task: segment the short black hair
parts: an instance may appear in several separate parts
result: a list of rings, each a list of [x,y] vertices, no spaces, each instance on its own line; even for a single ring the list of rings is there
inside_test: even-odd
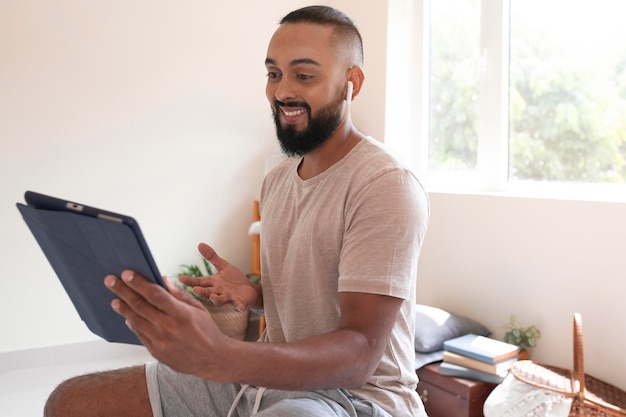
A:
[[[335,27],[334,34],[337,38],[340,41],[352,51],[355,66],[363,66],[363,44],[361,35],[357,26],[352,19],[348,17],[345,13],[331,7],[318,5],[301,8],[291,12],[282,18],[279,23],[281,24],[292,23],[313,23],[323,25],[330,25]]]

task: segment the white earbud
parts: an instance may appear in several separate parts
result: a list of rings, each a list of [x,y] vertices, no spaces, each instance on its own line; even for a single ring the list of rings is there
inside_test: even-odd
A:
[[[348,81],[347,84],[347,90],[346,99],[349,103],[350,102],[352,101],[353,87],[353,83],[350,81]]]
[[[347,84],[346,103],[347,102],[346,106],[347,110],[347,114],[350,115],[353,90],[353,83],[350,81],[348,81]]]

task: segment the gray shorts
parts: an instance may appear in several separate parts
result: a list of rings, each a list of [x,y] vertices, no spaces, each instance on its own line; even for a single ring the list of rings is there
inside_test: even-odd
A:
[[[320,390],[307,392],[274,390],[270,389],[265,390],[250,386],[245,389],[238,399],[242,386],[238,384],[219,384],[189,375],[177,373],[162,363],[155,362],[146,365],[146,374],[149,394],[154,416],[159,417],[190,416],[215,417],[226,417],[237,398],[237,403],[232,412],[232,417],[251,417],[256,404],[259,411],[254,415],[258,417],[264,416],[270,417],[392,417],[376,404],[353,397],[347,390]]]

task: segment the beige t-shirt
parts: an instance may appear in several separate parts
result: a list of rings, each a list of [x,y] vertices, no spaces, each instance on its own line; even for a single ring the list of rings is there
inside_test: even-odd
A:
[[[428,197],[416,178],[384,149],[381,144],[369,138],[362,141],[338,162],[322,173],[308,180],[302,180],[296,172],[300,159],[294,158],[285,160],[268,173],[263,184],[260,205],[262,223],[261,260],[264,304],[268,339],[272,342],[291,342],[336,330],[340,317],[339,292],[361,292],[387,295],[405,299],[378,368],[365,386],[351,391],[354,396],[376,402],[394,416],[425,416],[422,404],[415,390],[417,381],[414,365],[414,326],[417,261],[427,226],[429,213]]]

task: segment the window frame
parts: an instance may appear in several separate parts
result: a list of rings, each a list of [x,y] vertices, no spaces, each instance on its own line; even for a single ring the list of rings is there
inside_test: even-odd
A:
[[[388,0],[387,79],[385,129],[385,144],[398,151],[428,189],[440,191],[465,192],[493,192],[538,197],[604,201],[626,201],[626,184],[599,184],[523,181],[508,182],[509,167],[509,21],[510,5],[508,0],[481,0],[481,56],[479,60],[479,111],[477,165],[476,171],[436,171],[428,169],[429,143],[429,52],[430,0]]]

